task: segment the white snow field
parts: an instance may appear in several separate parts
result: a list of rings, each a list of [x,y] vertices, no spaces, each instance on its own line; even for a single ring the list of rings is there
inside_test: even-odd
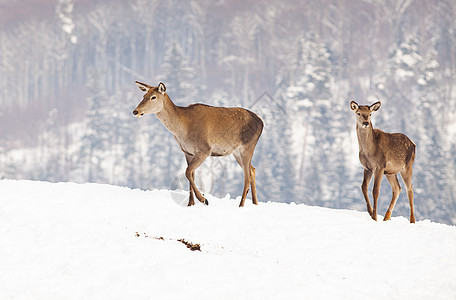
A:
[[[187,193],[162,190],[144,191],[105,185],[2,180],[0,184],[0,299],[354,299],[456,299],[456,227],[420,220],[411,225],[404,217],[395,217],[389,222],[373,222],[366,212],[336,210],[292,204],[264,203],[255,206],[248,200],[244,208],[238,208],[239,199],[207,197],[210,205],[182,206],[179,201],[186,202]],[[178,239],[199,245],[201,251],[192,251]],[[386,204],[382,203],[380,207],[386,211]]]

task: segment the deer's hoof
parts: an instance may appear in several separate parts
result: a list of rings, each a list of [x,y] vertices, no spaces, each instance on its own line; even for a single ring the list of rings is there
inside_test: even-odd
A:
[[[208,200],[205,198],[204,199],[204,204],[208,206],[209,204]]]

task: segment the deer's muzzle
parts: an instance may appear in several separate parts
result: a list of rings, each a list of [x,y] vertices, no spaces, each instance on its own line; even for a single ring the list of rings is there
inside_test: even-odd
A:
[[[135,109],[133,112],[133,116],[134,115],[139,118],[140,117],[141,117],[145,114],[143,113],[139,113],[139,110]]]

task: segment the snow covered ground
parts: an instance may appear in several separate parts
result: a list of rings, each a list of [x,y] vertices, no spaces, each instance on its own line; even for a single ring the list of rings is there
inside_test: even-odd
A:
[[[412,225],[402,216],[387,222],[373,222],[366,212],[336,210],[292,204],[264,203],[254,207],[249,201],[244,208],[238,208],[239,199],[218,199],[208,195],[209,206],[198,205],[188,208],[179,204],[186,201],[187,192],[133,190],[126,188],[95,184],[53,183],[3,180],[0,184],[0,299],[268,299],[456,299],[456,227],[433,223],[423,219]],[[190,251],[180,239],[199,245],[202,251]]]

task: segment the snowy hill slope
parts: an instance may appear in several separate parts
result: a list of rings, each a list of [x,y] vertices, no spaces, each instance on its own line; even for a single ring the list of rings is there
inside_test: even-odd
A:
[[[143,191],[105,185],[62,183],[55,184],[40,182],[2,180],[0,184],[0,299],[184,299],[357,299],[456,299],[456,227],[422,221],[410,225],[407,219],[400,217],[387,222],[373,222],[366,213],[289,204],[262,203],[257,207],[248,202],[245,208],[237,208],[239,200],[209,198],[209,207],[201,205],[189,208],[179,205],[178,201],[185,201],[186,192],[158,191]],[[191,251],[180,239],[200,246],[201,251]]]

